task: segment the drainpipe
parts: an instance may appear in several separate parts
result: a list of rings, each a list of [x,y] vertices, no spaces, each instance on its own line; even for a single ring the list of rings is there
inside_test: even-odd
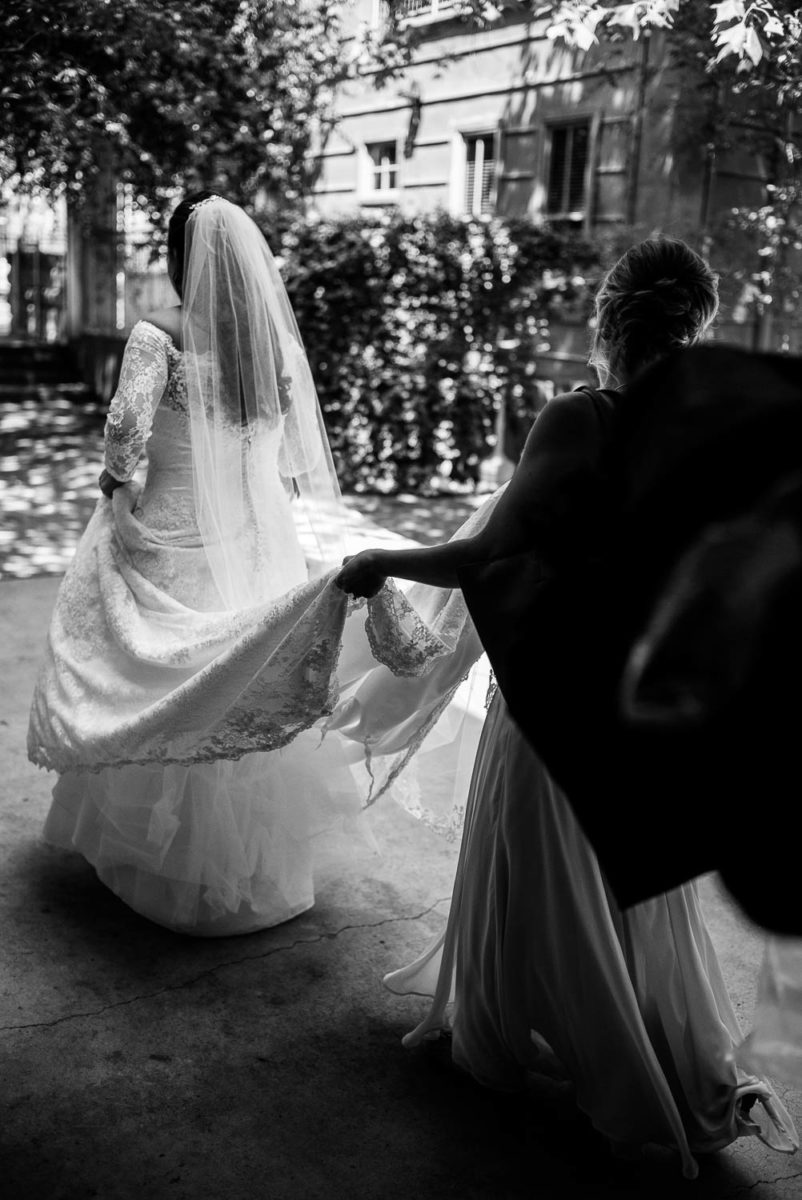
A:
[[[723,111],[724,97],[723,85],[718,85],[713,118],[711,139],[706,143],[700,203],[700,232],[701,252],[705,258],[709,257],[711,249],[711,238],[710,227],[716,172],[717,149],[716,136],[720,115]]]
[[[709,258],[711,249],[710,220],[716,165],[716,143],[712,141],[707,143],[705,150],[705,157],[702,184],[700,214],[700,232],[701,250],[703,257]]]
[[[650,35],[648,31],[643,36],[641,51],[636,104],[632,128],[632,156],[627,203],[627,219],[629,224],[634,226],[637,220],[638,194],[644,120],[646,105],[646,96],[648,81],[648,74]]]
[[[65,333],[68,341],[75,341],[83,333],[84,321],[83,239],[83,233],[80,221],[71,203],[68,203],[65,267],[65,304],[66,312]]]

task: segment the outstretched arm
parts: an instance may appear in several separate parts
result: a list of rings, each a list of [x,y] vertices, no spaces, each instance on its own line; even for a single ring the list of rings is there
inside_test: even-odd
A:
[[[469,564],[493,561],[520,553],[538,544],[542,530],[548,530],[575,501],[592,478],[597,465],[599,449],[595,413],[584,393],[570,393],[551,400],[533,425],[517,469],[484,528],[474,536],[426,548],[407,550],[369,549],[347,560],[335,582],[349,594],[371,596],[381,588],[387,575],[445,588],[459,587],[458,571]]]

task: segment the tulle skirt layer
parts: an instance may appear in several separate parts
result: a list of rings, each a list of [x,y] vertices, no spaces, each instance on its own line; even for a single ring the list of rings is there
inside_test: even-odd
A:
[[[281,751],[250,754],[238,760],[190,765],[139,765],[105,769],[99,773],[64,772],[57,782],[44,833],[49,843],[80,852],[95,868],[101,880],[136,912],[167,928],[205,937],[251,932],[291,919],[314,904],[315,868],[356,841],[369,844],[359,821],[360,803],[340,743],[309,730]]]
[[[736,1104],[744,1089],[762,1093],[778,1117],[777,1148],[793,1149],[796,1136],[791,1121],[765,1084],[737,1069],[734,1052],[742,1037],[700,907],[696,886],[689,884],[621,913],[568,803],[508,715],[497,694],[483,733],[472,782],[451,911],[444,937],[412,965],[389,975],[385,982],[393,992],[435,995],[432,1011],[405,1042],[410,1045],[450,1022],[454,1060],[487,1086],[509,1090],[522,1087],[528,1070],[565,1078],[574,1084],[578,1104],[612,1143],[634,1145],[653,1143],[678,1147],[688,1176],[697,1172],[691,1151],[716,1151],[745,1131]],[[633,853],[647,852],[647,832],[641,849],[631,830]],[[445,1010],[453,999],[450,1021]]]

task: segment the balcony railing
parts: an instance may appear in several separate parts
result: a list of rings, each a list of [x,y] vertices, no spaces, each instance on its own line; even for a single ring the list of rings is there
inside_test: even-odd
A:
[[[460,0],[397,0],[393,6],[396,15],[400,18],[411,20],[416,19],[436,18],[441,15],[445,16],[460,6]]]

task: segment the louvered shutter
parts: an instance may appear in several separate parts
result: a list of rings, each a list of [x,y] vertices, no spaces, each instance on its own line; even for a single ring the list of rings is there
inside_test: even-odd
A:
[[[590,141],[590,122],[585,122],[555,126],[551,131],[551,150],[547,196],[547,210],[550,215],[565,217],[582,215],[587,204],[586,187],[586,173]]]
[[[494,155],[494,136],[490,134],[466,138],[465,190],[464,207],[466,212],[473,215],[478,215],[491,212],[496,169],[496,163]]]
[[[484,214],[491,211],[491,205],[496,165],[494,157],[494,140],[491,135],[483,139],[483,146],[484,152],[483,156],[480,201],[480,212]]]
[[[564,211],[563,198],[567,149],[568,127],[557,127],[552,130],[548,193],[547,204],[549,213],[560,213]]]
[[[466,146],[465,186],[464,209],[467,214],[473,214],[476,161],[476,139],[468,139]]]
[[[570,126],[570,136],[571,151],[567,182],[568,198],[568,212],[584,211],[586,196],[586,171],[589,141],[589,124]]]

